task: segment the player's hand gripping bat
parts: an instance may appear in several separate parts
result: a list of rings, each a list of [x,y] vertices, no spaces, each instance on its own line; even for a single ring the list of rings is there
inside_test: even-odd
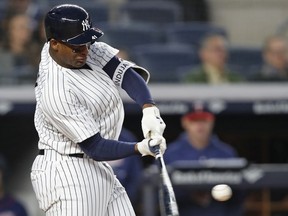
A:
[[[152,149],[155,154],[155,158],[160,172],[161,178],[159,188],[159,199],[161,215],[164,216],[179,216],[179,214],[175,196],[173,188],[166,167],[163,157],[163,156],[158,145],[152,148]]]

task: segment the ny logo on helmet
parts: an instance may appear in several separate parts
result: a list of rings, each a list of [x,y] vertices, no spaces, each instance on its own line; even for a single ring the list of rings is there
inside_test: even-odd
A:
[[[90,25],[88,20],[87,19],[82,21],[83,31],[85,31],[89,29],[90,29]]]

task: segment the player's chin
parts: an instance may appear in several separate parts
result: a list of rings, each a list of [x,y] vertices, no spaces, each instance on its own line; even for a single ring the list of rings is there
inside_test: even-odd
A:
[[[82,59],[84,60],[77,60],[74,65],[74,67],[79,68],[83,67],[86,63],[86,59]]]

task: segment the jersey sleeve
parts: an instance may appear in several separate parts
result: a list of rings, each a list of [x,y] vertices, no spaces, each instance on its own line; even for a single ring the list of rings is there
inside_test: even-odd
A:
[[[95,43],[91,45],[89,55],[92,61],[98,65],[96,66],[98,66],[103,69],[108,62],[119,52],[119,50],[114,48],[103,42],[95,42]]]
[[[57,131],[61,133],[75,143],[79,143],[94,135],[99,132],[99,127],[98,123],[94,120],[92,112],[82,104],[78,102],[77,96],[70,90],[65,91],[59,91],[59,94],[48,95],[46,99],[42,103],[43,107],[43,111],[50,124],[57,129]]]

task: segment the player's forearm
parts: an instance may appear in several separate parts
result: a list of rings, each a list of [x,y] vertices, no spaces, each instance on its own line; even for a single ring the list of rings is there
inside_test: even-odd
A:
[[[129,142],[125,142],[113,140],[110,140],[102,138],[99,133],[98,133],[93,136],[80,143],[79,144],[81,148],[84,152],[86,154],[93,159],[97,161],[104,161],[121,159],[122,158],[133,155],[138,153],[136,143]]]

